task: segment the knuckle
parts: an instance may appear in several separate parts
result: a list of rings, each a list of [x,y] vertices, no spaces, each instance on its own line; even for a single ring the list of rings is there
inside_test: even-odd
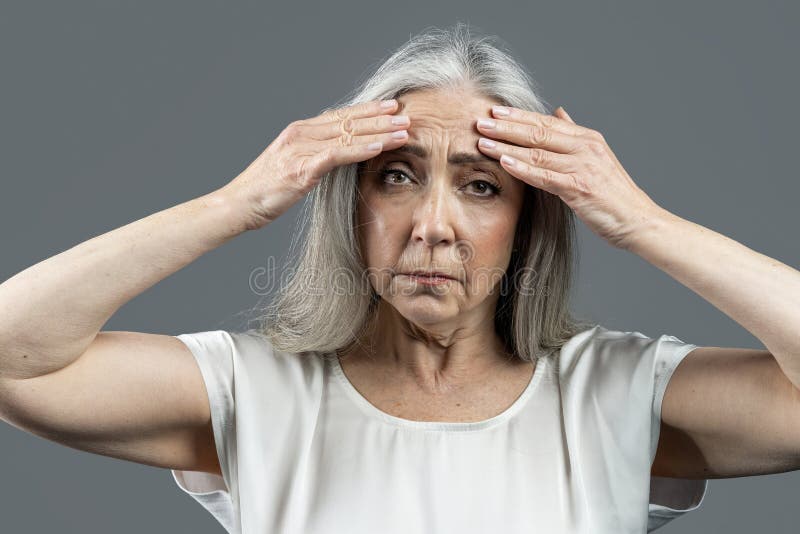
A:
[[[532,144],[541,144],[546,143],[549,136],[547,129],[539,125],[533,125],[528,130],[528,141]]]
[[[588,132],[588,136],[593,139],[599,141],[604,142],[605,140],[604,136],[598,131],[596,130],[590,129]]]
[[[533,149],[529,151],[529,157],[530,163],[536,166],[544,166],[549,161],[549,157],[545,151],[538,149]]]
[[[539,118],[539,119],[542,124],[546,127],[553,127],[556,123],[556,117],[549,115],[544,115]]]
[[[300,127],[299,123],[295,121],[291,123],[284,129],[283,134],[283,138],[288,141],[296,140],[300,133]]]
[[[337,137],[338,145],[342,147],[347,147],[352,145],[352,135],[348,134],[349,133],[345,133]]]
[[[340,127],[341,131],[346,134],[352,134],[355,129],[355,120],[351,118],[345,118],[341,120]]]
[[[550,187],[554,186],[556,183],[556,178],[554,172],[549,169],[541,169],[541,178],[543,183]]]
[[[605,143],[595,139],[596,140],[591,140],[587,142],[587,146],[592,153],[596,155],[603,155],[605,151]]]
[[[369,113],[373,111],[377,103],[377,100],[369,100],[367,101],[359,102],[352,105],[350,109],[351,109],[360,114]]]

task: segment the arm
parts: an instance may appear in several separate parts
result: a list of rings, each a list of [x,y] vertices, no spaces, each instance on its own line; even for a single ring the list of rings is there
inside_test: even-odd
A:
[[[627,248],[699,294],[758,338],[768,350],[714,347],[701,347],[692,351],[676,369],[667,387],[662,404],[662,420],[658,451],[653,466],[654,474],[690,478],[716,478],[774,473],[800,469],[800,304],[800,272],[774,259],[756,252],[729,238],[659,208],[646,219],[639,231],[631,233]]]
[[[173,336],[130,332],[98,332],[101,327],[120,306],[155,283],[247,229],[246,210],[231,196],[220,190],[170,208],[91,239],[28,268],[0,285],[1,330],[0,341],[0,418],[18,428],[35,435],[85,451],[156,466],[219,473],[207,395],[200,371],[187,347]]]
[[[550,115],[514,108],[494,106],[492,112],[496,120],[477,126],[481,134],[507,142],[488,149],[479,144],[480,151],[499,159],[505,170],[526,183],[559,196],[591,230],[615,247],[635,253],[700,295],[759,339],[768,350],[700,347],[685,357],[668,382],[662,403],[662,422],[657,455],[653,467],[655,474],[684,478],[739,476],[800,469],[800,276],[800,272],[709,229],[683,219],[661,208],[634,183],[600,132],[575,123],[562,107]]]
[[[698,294],[758,338],[775,359],[779,367],[793,385],[800,390],[800,272],[772,258],[757,252],[725,236],[659,208],[655,214],[645,220],[641,229],[632,235],[627,248]]]
[[[290,124],[236,179],[216,191],[159,212],[96,237],[38,263],[0,284],[0,418],[20,429],[81,450],[162,467],[219,472],[208,398],[199,368],[188,348],[175,336],[99,330],[119,307],[162,279],[243,232],[265,226],[305,195],[332,168],[376,156],[382,147],[395,148],[403,143],[384,132],[405,128],[391,123],[390,109],[371,101]],[[351,131],[343,135],[345,122]]]
[[[85,352],[102,327],[121,306],[161,280],[244,231],[248,222],[241,216],[245,213],[230,196],[223,194],[219,190],[154,214],[88,240],[34,265],[10,278],[0,285],[0,379],[23,379],[44,375],[61,369],[72,363]]]
[[[252,163],[231,182],[218,190],[96,237],[30,267],[0,285],[0,379],[24,379],[49,373],[69,365],[87,349],[105,322],[125,303],[166,277],[246,230],[260,228],[279,216],[316,186],[322,176],[336,166],[350,164],[376,156],[384,149],[393,149],[405,143],[405,139],[392,139],[391,132],[406,129],[408,125],[392,123],[392,114],[398,103],[392,100],[387,107],[376,101],[361,103],[342,109],[331,109],[316,117],[291,123]]]

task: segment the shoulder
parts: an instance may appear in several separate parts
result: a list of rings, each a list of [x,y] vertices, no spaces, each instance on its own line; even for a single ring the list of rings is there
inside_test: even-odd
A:
[[[277,350],[267,336],[257,329],[234,331],[220,329],[181,334],[176,337],[185,343],[203,366],[227,377],[228,380],[255,381],[263,384],[267,381],[289,383],[305,382],[311,376],[321,373],[324,362],[322,355],[317,353],[293,353]]]
[[[562,369],[578,365],[587,366],[595,366],[609,363],[610,359],[622,357],[642,349],[654,340],[638,331],[624,331],[610,329],[598,324],[591,328],[583,331],[570,338],[562,347],[560,351],[560,359]]]
[[[224,329],[185,333],[175,336],[193,347],[201,348],[231,355],[239,359],[260,359],[275,360],[281,364],[291,364],[298,361],[314,359],[317,353],[304,353],[300,354],[280,351],[274,347],[269,337],[264,334],[258,329],[254,328],[241,331],[223,330]]]
[[[235,365],[239,365],[240,369],[252,373],[261,373],[266,372],[288,376],[313,374],[321,371],[324,363],[323,355],[317,352],[299,353],[281,351],[275,348],[269,337],[256,328],[238,332],[224,332],[230,339],[232,353]]]
[[[590,376],[595,380],[601,380],[605,377],[616,380],[624,377],[633,378],[637,377],[655,379],[680,359],[681,355],[689,351],[694,345],[686,343],[674,336],[666,334],[650,336],[638,331],[616,330],[597,325],[592,328],[579,333],[568,341],[562,348],[559,355],[559,365],[562,376],[573,375]]]

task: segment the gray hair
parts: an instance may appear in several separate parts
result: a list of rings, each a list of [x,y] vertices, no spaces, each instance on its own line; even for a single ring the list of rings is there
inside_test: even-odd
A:
[[[259,331],[266,336],[277,350],[294,353],[317,352],[324,357],[347,349],[369,330],[379,298],[364,274],[366,269],[356,233],[357,209],[358,163],[336,167],[324,176],[305,201],[300,222],[306,227],[297,232],[290,248],[292,257],[287,264],[292,271],[260,318]],[[574,216],[571,209],[557,196],[526,184],[522,210],[516,227],[515,244],[495,311],[495,329],[509,352],[519,359],[530,362],[555,352],[570,338],[593,324],[574,319],[568,308],[572,278],[573,256],[576,252]],[[380,99],[390,99],[418,89],[453,89],[466,86],[500,104],[547,114],[545,101],[537,95],[536,83],[494,36],[471,36],[469,26],[460,22],[448,29],[429,28],[412,38],[389,57],[338,107]],[[518,291],[518,282],[527,284],[527,291]]]

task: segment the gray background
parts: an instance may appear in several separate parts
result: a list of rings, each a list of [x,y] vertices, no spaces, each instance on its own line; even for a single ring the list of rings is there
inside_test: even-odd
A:
[[[460,20],[504,39],[531,71],[551,107],[563,105],[578,123],[600,130],[635,181],[663,207],[792,266],[800,265],[797,241],[797,182],[798,6],[785,2],[586,2],[489,3],[377,2],[274,5],[252,2],[73,2],[3,3],[0,14],[0,151],[0,236],[3,280],[31,265],[90,238],[212,190],[232,179],[292,120],[311,116],[340,99],[390,52],[424,27],[446,27]],[[168,532],[223,532],[214,519],[175,486],[169,471],[70,449],[3,424],[0,428],[0,530],[5,533]],[[581,259],[574,309],[612,328],[641,331],[651,336],[667,333],[700,345],[763,348],[759,341],[713,306],[637,256],[611,248],[579,222]],[[300,204],[271,225],[231,240],[125,305],[103,328],[173,334],[240,326],[241,313],[257,302],[247,278],[271,257],[283,257]],[[701,509],[671,523],[659,532],[755,532],[794,533],[800,474],[785,474],[713,481]]]

